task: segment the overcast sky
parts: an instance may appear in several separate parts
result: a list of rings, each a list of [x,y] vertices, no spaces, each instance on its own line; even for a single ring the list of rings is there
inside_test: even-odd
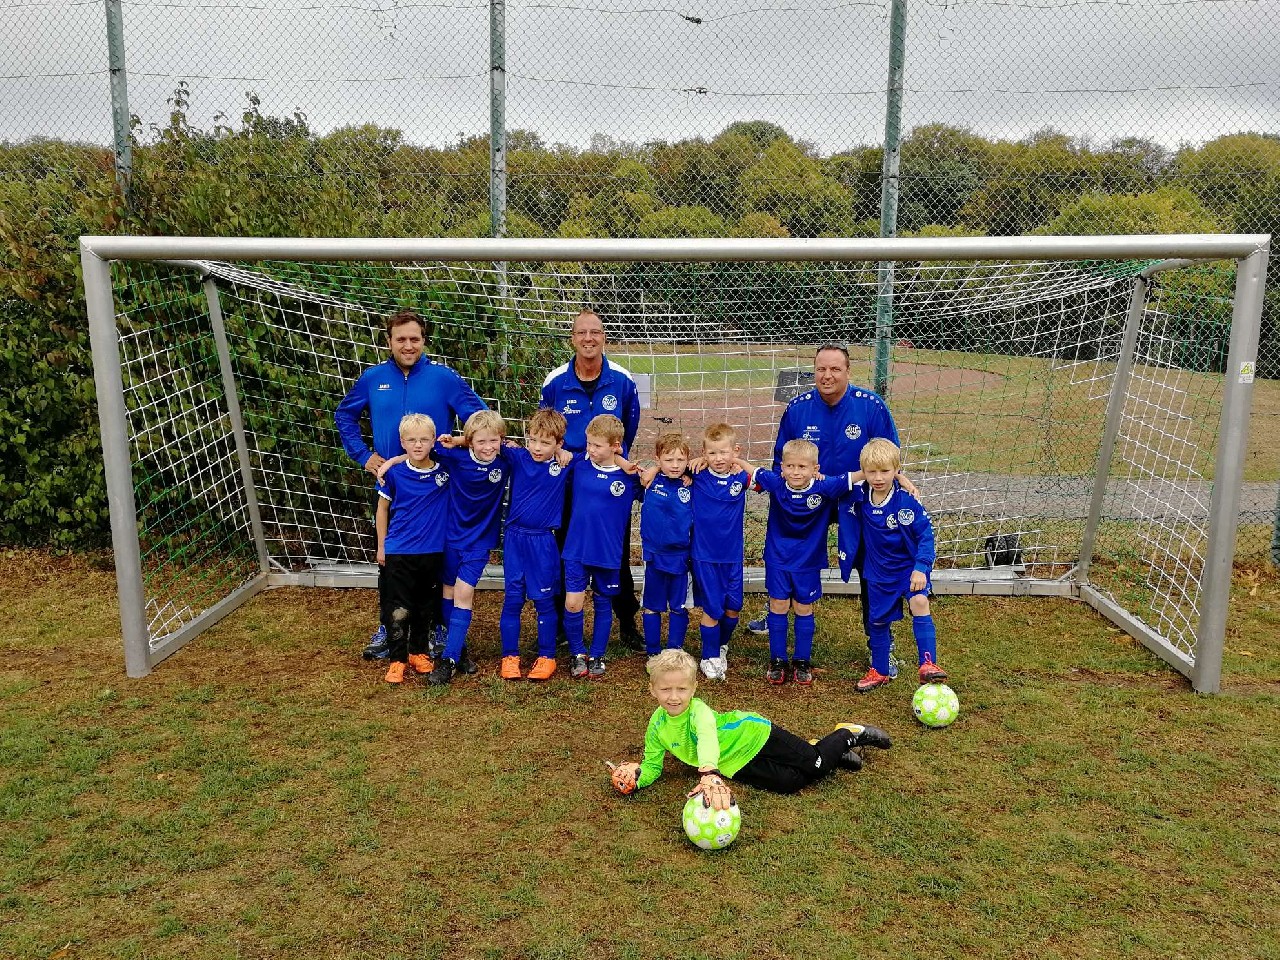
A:
[[[677,1],[672,8],[631,0],[507,4],[508,129],[533,129],[549,142],[586,146],[595,133],[633,142],[710,136],[739,119],[768,119],[827,153],[883,139],[889,3],[837,3],[808,0]],[[1019,138],[1047,125],[1100,142],[1138,135],[1173,147],[1243,130],[1280,132],[1280,0],[953,2],[910,0],[903,131],[938,120],[994,137]],[[167,98],[181,78],[192,87],[192,123],[208,128],[219,110],[237,122],[249,89],[261,96],[263,112],[287,115],[299,108],[318,131],[366,121],[400,129],[410,142],[439,145],[489,130],[489,4],[302,0],[157,0],[123,3],[131,108],[147,124],[165,122]],[[111,136],[103,0],[0,0],[0,138],[14,140],[36,135],[109,143]]]

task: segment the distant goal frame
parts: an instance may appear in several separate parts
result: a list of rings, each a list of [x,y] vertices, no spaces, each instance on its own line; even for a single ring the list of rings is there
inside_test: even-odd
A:
[[[193,270],[203,277],[206,262],[285,260],[308,262],[566,262],[859,261],[876,264],[892,278],[892,264],[913,261],[1153,261],[1134,279],[1132,299],[1115,373],[1117,382],[1127,377],[1138,327],[1154,275],[1198,261],[1235,261],[1235,281],[1202,574],[1194,656],[1170,648],[1150,628],[1090,581],[1090,562],[1105,493],[1106,471],[1124,394],[1114,389],[1108,401],[1098,469],[1079,558],[1067,576],[1051,579],[968,576],[939,571],[933,583],[937,593],[1046,596],[1078,598],[1138,640],[1189,679],[1194,691],[1219,691],[1234,551],[1270,236],[1217,234],[1092,237],[1021,237],[847,239],[487,239],[245,238],[82,236],[80,250],[91,339],[127,674],[137,678],[256,594],[275,585],[374,586],[373,570],[280,571],[271,564],[254,499],[254,485],[216,291],[206,282],[209,320],[216,340],[231,424],[260,567],[258,573],[158,642],[149,635],[126,407],[111,270],[112,261],[157,261]],[[828,593],[857,591],[829,578],[824,584]],[[486,585],[500,584],[501,569],[490,568]]]

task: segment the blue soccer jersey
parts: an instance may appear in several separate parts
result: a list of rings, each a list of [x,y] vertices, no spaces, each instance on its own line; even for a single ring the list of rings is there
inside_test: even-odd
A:
[[[909,577],[914,569],[929,575],[936,558],[935,541],[930,517],[919,501],[904,490],[895,482],[889,496],[883,504],[876,506],[871,502],[869,485],[859,484],[854,492],[865,556],[865,579],[871,583],[894,583]]]
[[[689,568],[693,520],[692,487],[686,486],[683,479],[671,479],[659,473],[644,492],[641,510],[641,533],[644,560],[660,571],[673,574],[684,574]]]
[[[584,455],[579,455],[572,464],[573,503],[562,555],[565,560],[610,570],[620,569],[623,559],[624,534],[629,526],[633,504],[639,498],[640,484],[637,476],[625,473],[620,467],[598,467]]]
[[[378,490],[378,495],[389,502],[389,522],[384,544],[384,553],[390,555],[412,555],[442,552],[445,540],[450,482],[450,473],[441,463],[435,463],[431,469],[420,469],[402,461],[389,468]]]
[[[692,560],[713,563],[742,563],[744,554],[744,537],[743,526],[748,475],[744,470],[723,476],[708,468],[696,473],[691,487],[693,512]]]
[[[502,453],[489,463],[479,463],[468,448],[449,449],[437,446],[434,454],[446,467],[450,474],[449,517],[446,532],[449,547],[460,555],[469,551],[493,549],[498,545],[503,495],[510,475],[510,460]]]
[[[511,476],[511,492],[506,526],[532,530],[558,530],[562,520],[566,482],[569,475],[569,469],[562,469],[555,458],[543,462],[535,461],[527,449],[520,447],[505,447],[504,452],[510,462]]]
[[[814,479],[802,490],[791,489],[780,474],[769,470],[755,470],[752,480],[771,495],[763,557],[766,567],[790,571],[822,570],[827,566],[827,528],[833,504],[851,491],[850,474],[846,473],[820,480]]]
[[[772,470],[780,470],[782,447],[791,439],[806,439],[815,443],[819,451],[819,467],[828,476],[860,470],[860,454],[867,441],[873,438],[885,438],[900,446],[897,430],[887,405],[879,395],[867,389],[850,385],[844,396],[833,405],[828,405],[815,388],[800,394],[790,401],[780,421],[775,443]]]
[[[401,453],[399,425],[403,416],[412,412],[425,413],[431,417],[438,433],[451,432],[454,416],[463,422],[473,413],[487,407],[459,375],[447,366],[423,357],[406,373],[392,360],[387,360],[365,370],[335,410],[334,418],[344,450],[353,461],[363,467],[374,451],[387,460]],[[361,431],[361,419],[367,413],[371,422],[373,451],[366,444]]]

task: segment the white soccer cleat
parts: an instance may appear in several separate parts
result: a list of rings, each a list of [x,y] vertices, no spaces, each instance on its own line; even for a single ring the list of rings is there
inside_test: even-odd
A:
[[[700,665],[700,669],[704,677],[709,680],[724,679],[724,673],[719,658],[710,658],[701,660]]]

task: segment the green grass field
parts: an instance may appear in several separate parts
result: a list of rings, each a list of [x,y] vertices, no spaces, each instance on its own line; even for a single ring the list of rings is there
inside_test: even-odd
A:
[[[1059,600],[938,598],[940,645],[964,710],[947,731],[927,731],[910,718],[908,680],[859,698],[850,687],[863,666],[852,604],[828,601],[819,613],[820,680],[811,691],[762,683],[763,643],[752,638],[734,644],[729,681],[700,691],[715,707],[751,707],[808,736],[851,718],[886,726],[897,743],[856,775],[841,772],[796,798],[740,790],[744,832],[727,852],[702,854],[683,839],[678,814],[692,778],[670,760],[663,781],[630,799],[612,793],[602,761],[637,755],[649,710],[640,657],[617,658],[602,683],[508,684],[495,678],[497,594],[483,593],[474,631],[484,671],[443,691],[388,688],[358,654],[369,628],[374,600],[369,592],[277,590],[255,600],[141,681],[125,679],[107,560],[11,551],[0,556],[0,917],[0,956],[7,958],[577,957],[874,958],[1280,958],[1276,729],[1280,728],[1280,580],[1272,571],[1239,570],[1231,615],[1222,696],[1193,696],[1183,680],[1082,606]]]

